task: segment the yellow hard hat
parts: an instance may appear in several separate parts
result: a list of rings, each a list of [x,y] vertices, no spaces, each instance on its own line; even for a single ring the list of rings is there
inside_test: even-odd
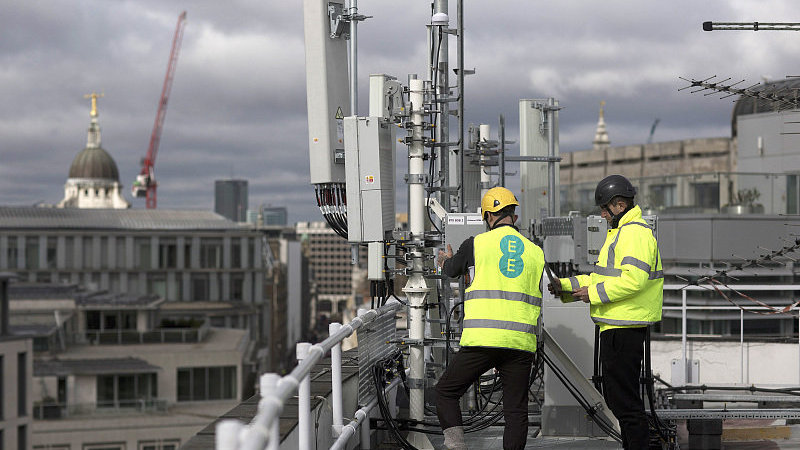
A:
[[[481,212],[484,219],[486,218],[486,213],[490,212],[494,213],[499,211],[505,207],[511,205],[518,206],[519,204],[513,193],[508,189],[504,187],[494,187],[485,194],[481,202]]]

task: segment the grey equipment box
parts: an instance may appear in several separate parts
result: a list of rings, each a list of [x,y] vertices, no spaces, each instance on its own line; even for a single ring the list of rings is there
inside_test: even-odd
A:
[[[458,250],[459,246],[468,238],[486,231],[486,225],[479,213],[448,213],[445,222],[445,235],[444,237],[445,249],[447,244],[451,245],[454,252]]]
[[[395,176],[394,171],[395,135],[395,125],[379,117],[358,117],[352,116],[344,118],[346,188],[348,224],[348,241],[352,243],[383,242],[386,233],[394,229],[395,219]]]

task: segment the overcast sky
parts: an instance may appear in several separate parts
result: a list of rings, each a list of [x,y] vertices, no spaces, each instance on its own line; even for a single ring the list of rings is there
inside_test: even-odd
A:
[[[5,0],[0,27],[0,204],[58,203],[71,161],[85,146],[90,104],[83,94],[104,92],[98,106],[103,146],[117,162],[124,191],[134,208],[145,208],[143,199],[131,199],[129,190],[148,145],[178,15],[186,9],[188,18],[156,165],[159,208],[213,209],[214,180],[231,177],[248,179],[251,209],[263,204],[289,207],[290,220],[320,220],[308,177],[307,132],[302,9],[300,0],[58,1]],[[800,22],[800,6],[794,0],[622,1],[474,0],[465,2],[465,67],[477,69],[466,81],[466,122],[497,124],[499,114],[505,114],[508,139],[518,140],[518,99],[556,97],[564,108],[560,113],[561,151],[590,149],[601,99],[606,101],[606,120],[612,145],[645,143],[654,119],[660,118],[654,141],[729,136],[732,100],[677,91],[685,84],[678,77],[703,78],[715,75],[754,82],[799,74],[800,34],[792,32],[701,31],[702,21]],[[430,14],[430,0],[360,1],[359,12],[373,17],[359,26],[359,75],[361,111],[367,111],[367,78],[370,73],[389,73],[404,81],[409,73],[426,74],[426,27]],[[451,51],[454,67],[456,45],[453,37]],[[450,4],[454,27],[456,3]]]

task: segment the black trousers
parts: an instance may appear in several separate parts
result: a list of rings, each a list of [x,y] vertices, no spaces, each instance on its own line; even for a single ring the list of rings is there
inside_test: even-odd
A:
[[[602,371],[602,380],[603,394],[607,404],[612,412],[619,421],[624,449],[648,449],[649,443],[649,426],[640,392],[640,375],[643,356],[643,345],[647,328],[617,328],[606,330],[600,333],[600,360]]]
[[[441,428],[445,429],[455,426],[462,426],[462,421],[459,400],[473,382],[489,369],[494,368],[498,369],[503,388],[503,411],[506,424],[503,439],[503,450],[523,450],[526,444],[528,427],[528,389],[533,353],[519,350],[484,347],[462,347],[453,358],[436,386],[437,399],[436,406]]]

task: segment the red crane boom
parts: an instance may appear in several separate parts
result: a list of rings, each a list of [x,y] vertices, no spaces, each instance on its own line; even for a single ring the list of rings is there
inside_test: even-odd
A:
[[[155,163],[166,113],[168,100],[172,85],[185,25],[186,14],[185,10],[179,16],[173,41],[166,74],[158,107],[155,121],[146,155],[142,160],[142,168],[132,187],[132,193],[134,197],[146,197],[146,209],[155,209],[157,204],[157,183],[154,173]]]

